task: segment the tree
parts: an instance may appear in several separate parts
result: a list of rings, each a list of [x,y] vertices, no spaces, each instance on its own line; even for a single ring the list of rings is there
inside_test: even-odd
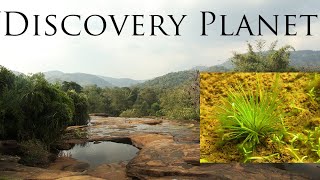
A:
[[[75,82],[71,81],[71,82],[64,81],[63,80],[62,85],[61,87],[64,92],[66,92],[70,90],[73,90],[78,93],[82,92],[82,88],[83,89],[80,85]]]
[[[290,55],[290,50],[294,50],[293,46],[287,45],[282,47],[277,50],[275,49],[277,45],[277,41],[271,43],[269,49],[265,52],[266,41],[262,40],[258,40],[255,47],[256,51],[254,51],[254,47],[249,43],[247,43],[248,49],[248,53],[242,54],[235,52],[231,60],[235,67],[235,71],[246,72],[281,72],[293,70],[289,65],[290,59],[289,61]]]
[[[102,89],[96,85],[92,85],[94,86],[88,86],[83,89],[84,93],[87,95],[89,107],[89,113],[104,113],[105,111],[105,107],[104,98],[102,95]]]
[[[83,93],[78,93],[74,90],[69,90],[67,93],[70,98],[72,99],[75,109],[73,116],[72,121],[69,125],[85,125],[88,123],[89,119],[88,111],[89,107],[88,99],[86,95]]]

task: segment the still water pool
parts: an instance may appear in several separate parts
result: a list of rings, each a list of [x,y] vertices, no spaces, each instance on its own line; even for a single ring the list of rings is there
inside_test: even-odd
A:
[[[71,157],[80,161],[89,163],[90,167],[92,168],[97,166],[101,164],[110,163],[128,162],[130,160],[134,158],[139,150],[135,147],[131,145],[119,143],[109,142],[102,142],[98,144],[94,144],[93,142],[87,142],[89,143],[75,145],[72,149],[68,150],[61,151],[60,154],[61,155],[67,156]]]

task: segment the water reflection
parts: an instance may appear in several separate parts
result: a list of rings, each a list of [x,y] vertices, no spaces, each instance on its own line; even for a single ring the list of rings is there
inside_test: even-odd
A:
[[[90,167],[95,167],[101,164],[108,163],[112,163],[125,162],[130,160],[135,157],[137,153],[139,150],[135,147],[131,145],[111,142],[102,142],[98,144],[94,144],[93,142],[87,142],[89,143],[75,145],[72,149],[68,150],[60,151],[60,155],[71,157],[80,161],[86,162],[90,164]]]

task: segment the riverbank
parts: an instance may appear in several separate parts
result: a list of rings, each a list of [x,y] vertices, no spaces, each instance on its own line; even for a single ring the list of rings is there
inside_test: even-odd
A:
[[[90,168],[86,163],[70,159],[70,157],[63,157],[59,158],[46,169],[23,166],[14,161],[5,160],[1,160],[0,167],[0,174],[2,179],[85,179],[92,179],[96,178],[109,179],[131,179],[135,178],[142,179],[199,179],[208,178],[215,179],[219,178],[228,179],[242,179],[246,178],[261,179],[279,178],[284,179],[308,179],[307,175],[298,175],[270,165],[260,165],[220,164],[204,164],[200,165],[199,161],[200,157],[199,140],[199,124],[195,121],[184,121],[164,120],[137,118],[111,118],[93,116],[90,126],[69,127],[69,131],[83,131],[87,132],[85,138],[64,139],[63,143],[71,145],[89,142],[94,142],[98,143],[104,141],[118,142],[131,144],[139,149],[137,155],[127,163],[122,162],[109,164],[102,164],[94,168]]]

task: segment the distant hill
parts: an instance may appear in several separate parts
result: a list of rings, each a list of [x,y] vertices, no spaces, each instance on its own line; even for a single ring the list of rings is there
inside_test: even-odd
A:
[[[307,67],[312,67],[319,66],[320,68],[320,51],[305,50],[302,50],[298,51],[292,51],[290,57],[290,65],[296,67],[296,68]],[[228,60],[223,63],[219,66],[222,66],[230,70],[232,70],[234,67],[231,61],[232,60]],[[202,71],[212,71],[207,69],[211,68],[214,69],[218,66],[214,66],[210,67],[207,67],[209,68]],[[213,70],[212,72],[214,72]]]
[[[298,51],[292,52],[290,57],[291,61],[291,65],[297,67],[314,66],[320,66],[320,51],[304,50],[302,51]]]
[[[122,87],[128,87],[132,86],[145,87],[151,87],[163,89],[176,87],[180,85],[193,78],[196,70],[203,72],[223,72],[232,71],[233,66],[230,60],[229,60],[219,65],[207,67],[208,66],[199,66],[195,67],[190,70],[186,71],[174,72],[146,81],[135,80],[127,78],[114,78],[89,74],[81,73],[64,73],[60,71],[52,71],[44,72],[45,77],[49,82],[62,81],[72,81],[76,82],[82,86],[92,85],[95,84],[100,87],[115,87],[113,86]],[[298,68],[305,67],[320,67],[320,51],[304,50],[302,51],[297,51],[291,52],[290,61],[291,65]],[[16,74],[22,74],[17,72],[13,72]]]
[[[59,81],[59,82],[66,81],[73,81],[81,85],[82,86],[94,85],[95,84],[99,87],[115,87],[113,86],[122,87],[128,87],[142,82],[144,81],[140,81],[127,78],[115,78],[100,76],[90,74],[80,73],[64,73],[60,71],[49,71],[43,73],[48,81],[50,82],[54,82]]]
[[[142,83],[146,80],[135,80],[128,78],[116,78],[101,76],[97,76],[99,77],[110,83],[115,86],[120,87],[128,87],[141,83]]]
[[[196,70],[190,70],[186,71],[182,71],[169,73],[165,75],[152,79],[138,85],[138,87],[143,87],[141,88],[147,87],[159,89],[164,89],[173,88],[181,85],[192,79],[194,77],[195,77]]]
[[[60,81],[58,82],[67,81],[72,81],[77,83],[81,85],[81,86],[96,85],[99,87],[113,87],[114,85],[95,75],[88,74],[82,73],[65,73],[58,71],[50,71],[48,72],[44,72],[45,77],[49,82],[53,82]]]

